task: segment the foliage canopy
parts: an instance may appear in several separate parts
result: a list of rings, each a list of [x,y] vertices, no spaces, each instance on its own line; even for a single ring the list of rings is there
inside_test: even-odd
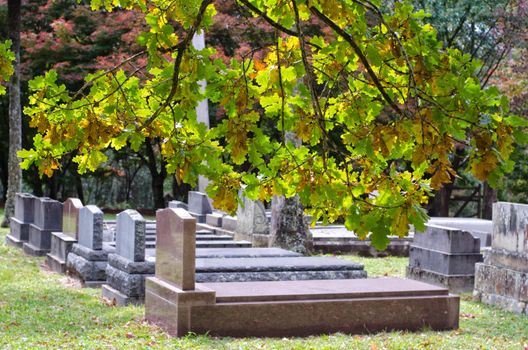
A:
[[[106,160],[105,148],[119,149],[127,145],[137,150],[147,138],[160,140],[168,171],[180,181],[195,184],[200,173],[212,181],[208,189],[216,207],[232,212],[236,209],[239,188],[244,187],[246,196],[267,201],[274,195],[298,196],[315,218],[330,222],[342,216],[347,227],[362,237],[369,235],[375,247],[388,245],[387,234],[406,235],[410,222],[420,229],[427,217],[421,206],[428,198],[430,191],[448,181],[454,172],[449,156],[457,146],[467,148],[469,156],[468,169],[479,178],[495,182],[514,165],[509,159],[515,138],[523,136],[515,127],[526,124],[524,119],[508,115],[508,101],[500,96],[496,88],[482,88],[475,74],[481,63],[455,49],[443,49],[432,26],[423,21],[429,15],[423,11],[414,11],[409,1],[396,2],[390,9],[380,9],[381,1],[289,0],[238,0],[238,4],[262,19],[276,32],[273,40],[227,63],[214,57],[214,48],[196,50],[190,43],[197,30],[207,31],[214,22],[214,0],[156,0],[149,2],[137,0],[91,0],[93,10],[120,11],[133,10],[143,12],[148,29],[140,34],[137,40],[145,49],[136,55],[146,55],[148,63],[133,70],[123,70],[126,61],[109,70],[88,75],[82,88],[73,95],[57,82],[58,74],[52,70],[30,82],[31,98],[25,112],[38,132],[34,140],[34,149],[20,151],[24,168],[35,163],[43,174],[51,175],[59,166],[61,157],[75,151],[80,172],[93,171]],[[204,97],[217,106],[223,119],[210,130],[196,120],[195,106]],[[207,79],[207,88],[203,93],[198,83]]]

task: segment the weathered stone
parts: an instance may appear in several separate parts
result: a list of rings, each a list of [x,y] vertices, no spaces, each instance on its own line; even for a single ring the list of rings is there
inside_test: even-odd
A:
[[[222,229],[229,232],[235,232],[237,226],[238,218],[227,215],[222,218]]]
[[[293,252],[278,248],[200,248],[196,250],[196,258],[202,259],[207,258],[242,258],[271,257],[301,257],[302,255],[298,253]]]
[[[247,197],[241,196],[242,200],[242,204],[239,204],[237,211],[237,221],[236,232],[250,235],[255,234],[270,234],[270,226],[265,208],[262,202],[248,199]]]
[[[492,248],[497,249],[503,249],[511,252],[515,252],[521,254],[528,254],[528,232],[527,228],[528,222],[528,205],[524,204],[517,204],[511,203],[500,202],[494,203],[493,210],[493,221],[494,225],[493,230]]]
[[[47,254],[47,262],[49,267],[54,271],[60,273],[66,273],[66,262],[68,254],[72,249],[73,244],[77,241],[72,237],[61,232],[53,232],[51,235],[51,252]]]
[[[79,212],[79,229],[78,240],[79,244],[92,250],[101,250],[103,243],[103,213],[96,205],[88,205],[81,208]]]
[[[89,287],[93,285],[99,285],[106,281],[106,274],[107,262],[106,260],[100,261],[89,260],[79,255],[75,254],[75,252],[70,252],[67,259],[66,266],[67,272],[71,275],[78,278],[85,286]]]
[[[10,217],[10,233],[6,237],[6,244],[17,247],[22,247],[23,243],[29,241],[29,231],[30,223],[26,223],[21,221],[15,217]]]
[[[129,274],[148,274],[153,275],[155,271],[155,258],[153,257],[145,259],[145,261],[141,262],[134,262],[122,257],[117,254],[109,254],[108,259],[108,263],[113,267]]]
[[[140,274],[130,274],[112,266],[108,263],[106,270],[106,276],[107,284],[121,293],[129,297],[136,297],[143,298],[145,291],[144,283],[146,277],[150,276],[152,275]]]
[[[308,241],[310,241],[310,233],[304,217],[303,208],[297,196],[289,198],[275,196],[272,200],[272,211],[270,231],[271,237],[270,246],[274,246],[294,251],[303,254],[308,253]]]
[[[137,211],[129,209],[124,211],[117,215],[116,247],[116,253],[121,256],[132,261],[139,262],[144,261],[145,253],[145,220]]]
[[[528,205],[498,202],[493,205],[493,228],[492,249],[486,255],[484,262],[476,265],[475,284],[474,297],[485,303],[494,305],[513,312],[528,314],[528,209]]]
[[[313,271],[303,270],[298,271],[269,271],[247,272],[242,271],[222,272],[196,272],[196,282],[200,283],[213,282],[241,282],[264,281],[288,281],[311,280],[327,280],[350,279],[363,279],[367,277],[367,272],[362,270],[317,270]]]
[[[479,238],[480,240],[481,247],[487,247],[491,246],[491,239],[493,227],[492,221],[483,219],[475,218],[444,217],[431,217],[428,224],[446,227],[450,227],[469,232],[476,238]]]
[[[427,224],[425,233],[415,233],[413,243],[410,248],[409,257],[409,265],[407,269],[407,277],[447,287],[454,292],[458,292],[469,291],[473,289],[475,267],[475,263],[482,261],[483,258],[480,252],[480,241],[469,232],[450,227],[444,227],[435,225]]]
[[[81,201],[77,198],[68,198],[63,204],[63,216],[62,233],[71,237],[76,240],[78,239],[79,219],[79,212],[83,205]]]
[[[88,260],[93,261],[107,261],[109,253],[115,253],[115,247],[108,245],[103,245],[103,249],[98,250],[94,250],[84,246],[80,244],[74,244],[72,247],[72,252]]]

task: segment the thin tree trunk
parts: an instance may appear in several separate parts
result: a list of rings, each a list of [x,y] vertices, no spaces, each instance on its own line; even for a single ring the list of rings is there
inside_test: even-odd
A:
[[[5,206],[5,216],[1,226],[8,226],[10,217],[14,216],[15,198],[16,193],[20,191],[21,187],[22,173],[19,163],[20,163],[17,153],[21,148],[22,125],[21,120],[20,89],[20,42],[21,0],[8,0],[8,32],[9,38],[12,42],[11,50],[15,53],[14,72],[9,81],[9,149],[8,172],[8,183],[7,198]]]
[[[497,191],[489,186],[488,182],[484,182],[483,185],[483,201],[482,218],[485,219],[491,220],[492,218],[492,213],[493,205],[497,200]]]

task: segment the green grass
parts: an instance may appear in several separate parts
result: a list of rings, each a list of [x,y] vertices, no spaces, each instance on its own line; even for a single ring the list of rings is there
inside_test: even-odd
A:
[[[400,332],[350,336],[341,334],[304,338],[272,339],[266,338],[252,338],[242,339],[193,336],[173,340],[159,329],[146,323],[143,318],[144,308],[131,306],[123,308],[108,306],[100,298],[100,290],[81,289],[65,277],[48,271],[42,267],[45,259],[26,256],[18,249],[8,247],[3,243],[7,229],[0,229],[0,349],[183,349],[380,349],[523,349],[528,343],[528,317],[519,316],[471,301],[470,295],[462,295],[460,329],[446,332],[423,331],[418,333]],[[402,276],[407,262],[406,258],[386,258],[374,259],[354,257],[350,259],[363,263],[371,276],[381,276],[385,275]]]

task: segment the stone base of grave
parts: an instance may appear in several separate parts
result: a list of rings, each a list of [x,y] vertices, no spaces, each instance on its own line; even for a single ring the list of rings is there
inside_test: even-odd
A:
[[[11,246],[22,247],[23,243],[27,242],[29,239],[29,229],[30,223],[25,223],[15,217],[11,217],[9,221],[10,225],[10,233],[6,237],[6,243]]]
[[[23,244],[23,249],[26,254],[36,256],[44,256],[51,251],[51,235],[53,230],[43,229],[33,224],[30,224],[29,229],[29,233],[28,242]]]
[[[8,234],[9,235],[6,235],[5,241],[6,245],[13,247],[20,248],[22,248],[25,241],[22,241]]]
[[[353,280],[274,282],[196,283],[196,290],[184,291],[156,277],[147,278],[145,312],[147,320],[158,325],[173,336],[184,336],[190,332],[218,336],[253,337],[278,337],[305,336],[341,332],[351,334],[398,330],[420,331],[425,329],[436,330],[457,329],[459,317],[459,297],[449,294],[448,290],[416,281],[392,278]]]
[[[144,303],[144,298],[130,297],[113,288],[107,284],[103,284],[101,287],[102,291],[102,297],[110,301],[114,304],[118,306],[136,305],[140,305]]]
[[[406,277],[412,279],[448,288],[452,293],[459,293],[470,292],[474,289],[475,275],[447,275],[415,267],[411,267],[407,266],[406,273]]]
[[[103,296],[111,300],[115,299],[117,305],[122,306],[131,303],[137,304],[143,302],[145,294],[145,278],[154,275],[155,269],[154,259],[143,262],[133,262],[116,254],[110,254],[106,271],[107,279],[107,283],[103,287],[104,291]],[[116,291],[120,294],[116,294],[114,298],[110,298],[112,291]]]
[[[68,235],[64,234],[60,232],[53,232],[51,238],[51,252],[47,254],[47,262],[49,267],[54,271],[63,274],[66,272],[66,262],[68,254],[71,252],[73,244],[78,242],[77,240]]]
[[[500,251],[492,251],[487,258],[485,262],[476,264],[474,298],[484,303],[497,306],[503,309],[520,314],[528,314],[528,257],[514,256],[517,255]],[[511,263],[513,267],[507,267],[502,264]]]
[[[78,244],[73,244],[72,251],[67,255],[66,269],[69,274],[80,280],[84,287],[91,287],[95,288],[99,287],[106,282],[106,271],[108,258],[108,254],[116,250],[115,248],[105,245],[102,250],[93,250]]]
[[[238,232],[234,232],[234,239],[237,240],[247,241],[251,242],[253,247],[258,247],[260,248],[265,247],[269,247],[270,241],[270,235],[262,234],[246,234]]]

